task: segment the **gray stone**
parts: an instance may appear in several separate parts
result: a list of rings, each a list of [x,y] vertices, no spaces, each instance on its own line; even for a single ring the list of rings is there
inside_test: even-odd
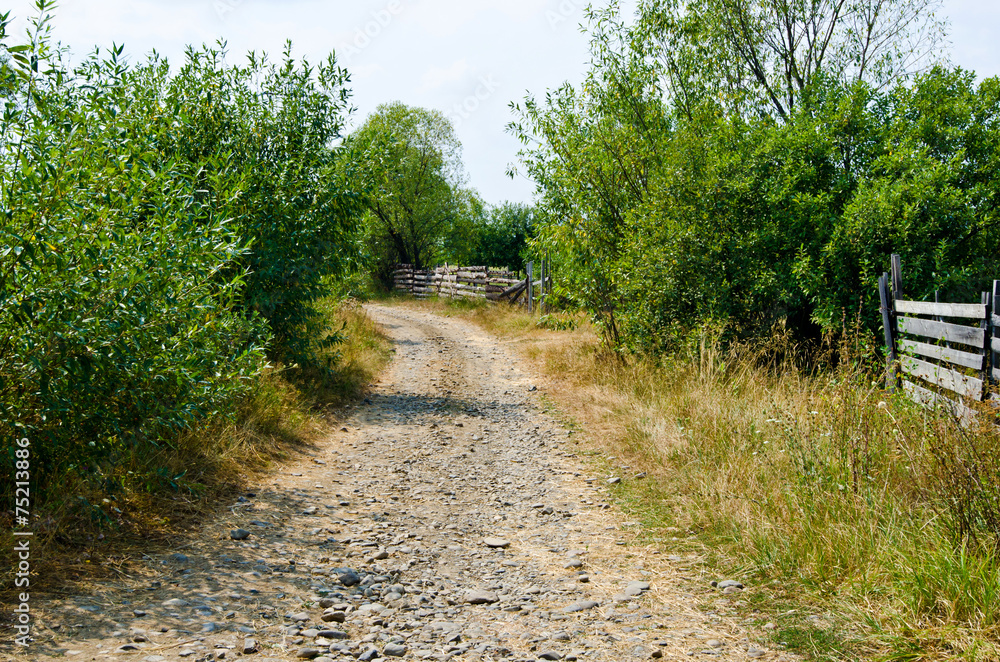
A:
[[[173,598],[175,599],[170,599],[163,602],[162,606],[170,608],[177,608],[189,606],[190,603],[185,600],[178,598]]]
[[[733,580],[724,580],[712,584],[720,589],[725,589],[732,586],[742,589],[745,588],[743,584],[737,581]]]
[[[234,540],[238,540],[236,541],[244,540],[250,537],[251,533],[250,531],[240,528],[230,531],[230,537]]]
[[[750,647],[747,652],[748,657],[755,659],[759,659],[766,656],[766,651],[755,647]]]
[[[361,577],[354,569],[347,569],[338,574],[338,578],[342,585],[347,587],[351,587],[361,583]]]
[[[185,555],[181,553],[174,553],[169,556],[168,559],[169,560],[176,563],[188,563],[190,559]]]
[[[363,662],[369,662],[380,657],[379,651],[374,647],[369,647],[359,655],[357,659]]]
[[[505,548],[509,546],[510,542],[505,539],[497,537],[488,537],[484,539],[484,544],[489,547],[494,548]]]
[[[390,643],[385,645],[382,651],[384,655],[392,657],[401,657],[405,655],[407,648],[404,644],[396,643]]]
[[[582,600],[567,606],[562,609],[562,613],[573,613],[588,610],[599,606],[598,602],[590,600]]]
[[[321,620],[325,622],[332,622],[341,623],[345,622],[346,616],[343,611],[329,611],[322,614]]]
[[[495,592],[484,590],[471,590],[466,593],[464,599],[465,602],[471,604],[490,604],[498,602],[499,598]]]
[[[297,652],[296,657],[302,659],[307,659],[311,660],[318,657],[321,653],[320,649],[306,647],[302,648]]]
[[[608,479],[607,482],[608,485],[616,485],[621,483],[621,478],[616,476]]]
[[[316,636],[319,637],[332,640],[340,640],[347,639],[349,635],[343,631],[326,629],[318,632]]]
[[[563,659],[563,655],[561,653],[554,651],[545,651],[538,655],[539,659],[544,660],[552,660],[557,661]]]
[[[252,638],[246,638],[243,643],[241,652],[245,655],[249,655],[257,652],[258,649],[256,641]]]
[[[290,620],[301,623],[309,621],[310,617],[308,613],[304,612],[299,612],[290,615]]]

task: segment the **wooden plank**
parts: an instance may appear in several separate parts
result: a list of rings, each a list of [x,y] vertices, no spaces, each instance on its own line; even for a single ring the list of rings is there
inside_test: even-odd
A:
[[[966,427],[972,424],[977,416],[976,412],[965,405],[903,379],[903,388],[910,398],[919,404],[930,407],[943,406],[951,412],[958,420],[962,426]]]
[[[985,344],[985,331],[980,328],[959,325],[931,320],[907,317],[898,317],[897,322],[899,330],[910,334],[923,336],[938,340],[945,340],[957,342],[979,348],[983,348]]]
[[[927,344],[907,339],[899,339],[899,349],[931,358],[947,361],[959,365],[977,370],[982,370],[985,356],[941,346]]]
[[[981,400],[983,391],[983,381],[977,378],[964,375],[954,370],[911,357],[901,357],[900,361],[903,371],[909,375],[917,377],[975,400]]]
[[[942,303],[898,300],[894,302],[896,313],[901,313],[965,318],[981,320],[986,318],[986,307],[980,304]]]

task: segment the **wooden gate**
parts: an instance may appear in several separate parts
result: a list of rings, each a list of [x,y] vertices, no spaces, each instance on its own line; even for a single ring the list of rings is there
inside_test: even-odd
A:
[[[891,275],[885,272],[879,280],[879,291],[887,351],[887,386],[891,392],[901,387],[911,399],[926,406],[943,406],[950,410],[963,425],[969,425],[978,415],[971,403],[989,400],[997,401],[997,395],[990,392],[989,386],[1000,378],[997,360],[1000,344],[997,327],[1000,323],[997,307],[1000,281],[994,281],[993,292],[982,292],[980,303],[948,303],[905,300],[904,296],[900,256],[893,254]]]

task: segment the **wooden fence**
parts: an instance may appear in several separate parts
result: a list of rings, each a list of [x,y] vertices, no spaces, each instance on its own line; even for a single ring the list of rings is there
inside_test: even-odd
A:
[[[988,401],[994,405],[1000,405],[1000,399],[989,387],[1000,379],[997,356],[1000,351],[1000,312],[997,301],[1000,296],[1000,281],[993,281],[993,292],[982,292],[980,303],[948,303],[938,302],[914,301],[904,299],[901,262],[899,255],[892,255],[891,274],[884,273],[878,283],[887,350],[887,386],[891,390],[901,387],[911,399],[924,405],[948,408],[964,426],[977,418],[977,407],[971,403]]]
[[[551,289],[551,279],[548,273],[548,260],[542,262],[542,272],[539,280],[534,280],[533,263],[529,262],[526,266],[527,277],[521,279],[518,274],[505,269],[499,269],[482,266],[444,266],[426,270],[419,270],[408,264],[398,264],[394,274],[394,289],[407,292],[418,298],[427,298],[433,296],[452,298],[478,298],[526,305],[531,311],[535,297],[535,287],[539,286],[538,295],[543,306],[547,295]]]

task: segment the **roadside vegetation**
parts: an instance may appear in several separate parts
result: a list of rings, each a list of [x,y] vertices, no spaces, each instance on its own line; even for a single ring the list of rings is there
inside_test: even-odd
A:
[[[357,307],[334,295],[353,267],[349,251],[363,209],[364,183],[352,178],[352,163],[337,146],[350,106],[349,76],[331,57],[318,65],[294,58],[290,44],[278,60],[251,53],[243,66],[227,65],[224,45],[189,49],[184,62],[172,68],[155,54],[144,62],[126,63],[122,49],[92,54],[74,67],[53,43],[50,26],[53,2],[39,0],[32,31],[23,44],[6,37],[9,16],[0,17],[0,92],[4,100],[0,154],[0,426],[3,537],[9,536],[14,524],[15,439],[30,441],[30,471],[17,479],[29,483],[33,564],[89,556],[109,541],[169,532],[180,522],[314,434],[325,408],[357,397],[389,357],[386,341]]]
[[[599,329],[578,314],[556,313],[547,318],[493,305],[421,302],[446,314],[463,316],[511,341],[544,377],[543,394],[577,431],[582,451],[591,455],[595,470],[624,479],[612,492],[630,519],[643,522],[646,539],[670,554],[698,553],[703,571],[739,579],[747,585],[740,613],[752,620],[775,644],[818,660],[996,660],[1000,654],[1000,563],[996,560],[1000,540],[1000,434],[996,429],[963,430],[946,414],[923,409],[883,390],[881,352],[861,329],[847,329],[833,345],[800,346],[785,332],[762,343],[721,345],[717,337],[705,337],[668,357],[625,356],[607,349]],[[563,330],[552,330],[551,319],[562,319]]]

